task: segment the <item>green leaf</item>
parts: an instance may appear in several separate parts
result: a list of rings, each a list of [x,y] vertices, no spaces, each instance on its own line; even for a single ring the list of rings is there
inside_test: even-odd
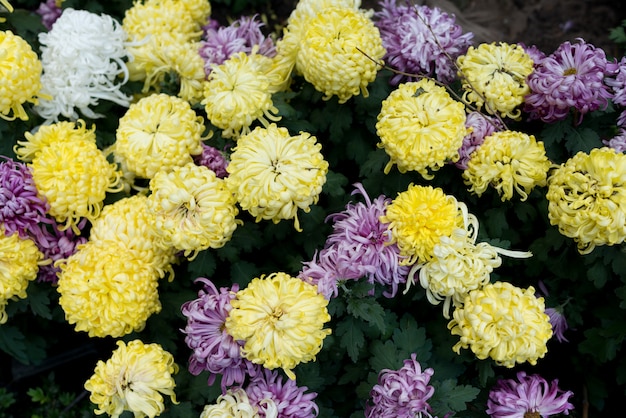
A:
[[[587,269],[587,276],[589,280],[591,280],[596,288],[599,289],[603,288],[606,283],[610,277],[608,269],[602,262],[598,260],[591,267]]]
[[[42,404],[48,403],[51,400],[46,395],[43,390],[42,388],[38,387],[36,388],[32,388],[28,389],[27,393],[29,397],[30,397],[32,402]]]
[[[326,176],[326,181],[323,187],[323,192],[336,197],[345,195],[344,187],[348,184],[348,178],[344,175],[340,173],[329,170]]]
[[[374,371],[379,372],[384,369],[396,370],[402,367],[405,356],[401,355],[396,348],[394,343],[389,340],[384,342],[377,340],[372,343],[370,350],[372,355],[369,362]]]
[[[509,225],[507,221],[505,211],[501,208],[496,207],[496,208],[489,209],[484,212],[484,216],[486,220],[486,225],[489,236],[497,237],[502,236],[505,231],[509,229]]]
[[[41,338],[27,340],[22,332],[14,326],[5,324],[0,327],[0,349],[16,359],[18,361],[23,364],[27,365],[35,363],[41,360],[45,357],[45,353],[42,343],[46,343]]]
[[[330,124],[329,127],[330,139],[334,142],[342,142],[344,139],[344,133],[349,130],[352,124],[352,113],[349,106],[341,105],[335,100],[333,100],[328,102],[328,106],[325,110],[325,112],[329,117]]]
[[[571,126],[568,126],[566,133],[566,137],[565,148],[573,155],[580,151],[588,153],[594,148],[602,146],[598,133],[589,128],[579,129],[581,130],[575,129]]]
[[[361,163],[359,171],[360,176],[368,177],[374,175],[380,175],[383,171],[383,169],[389,160],[389,157],[385,151],[381,149],[377,149],[369,152],[366,159]]]
[[[476,398],[480,391],[479,389],[468,385],[457,385],[455,380],[450,379],[440,382],[434,381],[435,392],[429,403],[434,410],[442,413],[465,411],[467,407],[466,404],[472,401]]]
[[[374,298],[350,298],[347,302],[347,312],[357,318],[361,318],[370,324],[374,325],[384,334],[386,329],[385,320],[384,322],[385,313],[383,308]]]
[[[257,266],[247,261],[240,260],[232,264],[230,272],[232,281],[240,284],[242,288],[250,281],[255,277],[259,275],[260,272]]]
[[[188,270],[191,276],[195,278],[200,277],[211,277],[214,273],[216,269],[217,265],[214,253],[209,250],[205,250],[198,253],[195,259],[188,263]]]
[[[417,323],[414,318],[408,315],[404,315],[400,320],[399,327],[394,330],[393,336],[393,340],[398,350],[403,353],[402,357],[409,358],[411,353],[417,353],[420,361],[427,361],[430,357],[430,351],[432,348],[432,344],[426,336],[426,330],[417,326]]]
[[[41,286],[37,286],[37,284],[30,284],[27,290],[28,297],[26,299],[31,309],[34,314],[47,319],[52,319],[52,313],[50,307],[49,288],[44,288]]]
[[[340,339],[340,346],[346,349],[348,354],[352,361],[356,363],[358,361],[361,349],[364,347],[365,339],[361,323],[352,317],[346,317],[343,321],[339,322],[335,329],[335,333]]]

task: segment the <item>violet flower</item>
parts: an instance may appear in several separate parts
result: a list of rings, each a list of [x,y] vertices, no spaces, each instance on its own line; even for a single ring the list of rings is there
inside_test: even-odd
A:
[[[467,114],[465,125],[468,129],[468,133],[463,139],[462,145],[459,149],[459,160],[454,163],[457,168],[465,170],[473,152],[478,149],[486,137],[497,131],[503,130],[504,126],[497,118],[485,115],[477,111],[473,111]]]
[[[32,172],[26,164],[14,161],[7,157],[0,156],[0,223],[4,226],[5,234],[10,235],[17,232],[22,239],[32,234],[36,237],[40,230],[39,223],[53,223],[46,215],[49,209],[48,203],[39,194],[32,176]]]
[[[204,28],[203,39],[200,44],[199,53],[205,62],[204,69],[207,76],[210,74],[213,65],[220,65],[228,59],[234,54],[240,52],[250,53],[256,47],[258,48],[257,53],[265,56],[272,57],[276,54],[276,49],[273,41],[270,37],[265,37],[261,30],[263,23],[257,20],[255,15],[251,17],[244,16],[234,21],[231,25],[227,26],[219,27],[216,21],[212,20]]]
[[[305,393],[308,388],[297,386],[296,381],[290,379],[284,380],[278,372],[265,369],[262,372],[257,374],[250,382],[245,390],[252,405],[256,405],[259,409],[259,414],[261,417],[272,416],[278,418],[312,418],[317,416],[319,412],[318,405],[313,401],[317,396],[316,392]],[[269,410],[274,410],[277,415],[265,413]]]
[[[226,169],[228,162],[226,158],[223,153],[216,148],[207,145],[202,142],[202,153],[194,157],[194,161],[197,165],[201,165],[205,166],[215,172],[216,176],[219,178],[224,178],[228,176]]]
[[[464,54],[472,43],[473,33],[463,33],[462,28],[456,24],[454,15],[450,15],[435,7],[412,5],[397,5],[395,0],[383,0],[380,4],[381,10],[374,13],[374,21],[380,32],[383,44],[387,51],[384,59],[386,63],[395,69],[406,73],[432,76],[444,83],[448,83],[455,79],[457,73],[454,61],[458,56]],[[390,80],[392,84],[397,85],[406,75],[396,74]],[[418,77],[407,77],[409,81],[414,81]]]
[[[618,152],[622,153],[626,151],[626,128],[619,128],[618,133],[612,138],[608,140],[604,140],[603,143],[609,147],[614,149]]]
[[[535,63],[534,70],[526,79],[531,92],[525,98],[524,110],[528,113],[531,119],[540,119],[545,122],[549,123],[565,119],[572,109],[575,115],[575,123],[580,124],[585,114],[607,106],[612,95],[608,87],[605,83],[605,77],[610,76],[610,69],[604,51],[578,38],[578,43],[563,42],[556,51],[539,62]]]
[[[564,335],[565,331],[569,328],[567,321],[561,309],[562,308],[546,308],[544,312],[549,316],[549,321],[552,327],[553,332],[553,336],[560,342],[568,342]]]
[[[60,17],[62,13],[62,9],[59,5],[60,2],[57,0],[47,0],[41,3],[35,12],[42,17],[42,24],[49,30],[51,30],[52,26],[56,20]]]
[[[549,384],[545,379],[538,375],[527,376],[525,372],[521,371],[517,373],[517,379],[500,379],[492,389],[489,394],[486,413],[493,418],[524,418],[530,416],[535,416],[544,418],[561,413],[567,415],[574,408],[572,404],[568,402],[569,397],[573,395],[572,391],[563,392],[558,386],[558,380],[554,380]]]
[[[370,398],[366,404],[365,413],[366,418],[392,417],[399,418],[420,418],[424,416],[430,417],[431,408],[427,401],[433,396],[435,390],[433,386],[428,385],[431,377],[434,373],[433,369],[429,368],[422,371],[420,363],[416,359],[416,355],[414,352],[409,359],[404,360],[404,365],[398,370],[383,369],[379,375],[378,384],[374,386],[370,393]]]
[[[242,345],[235,341],[226,331],[224,325],[231,308],[230,303],[239,289],[237,284],[233,284],[232,289],[224,288],[217,289],[211,281],[205,278],[198,278],[197,281],[204,284],[204,288],[198,292],[198,298],[184,303],[181,308],[182,313],[187,317],[187,325],[183,331],[186,335],[185,342],[193,352],[189,359],[189,371],[195,376],[206,370],[210,373],[208,384],[212,386],[218,374],[222,375],[221,386],[224,393],[229,385],[242,384],[247,376],[254,376],[260,368],[240,356],[240,349]]]
[[[68,258],[76,252],[79,245],[88,241],[86,237],[75,234],[72,227],[62,231],[56,221],[52,219],[50,227],[45,224],[41,224],[36,227],[38,232],[32,234],[37,245],[40,251],[44,254],[44,259],[53,261],[49,264],[43,265],[39,267],[38,276],[38,281],[57,284],[58,280],[58,274],[62,270],[56,264],[57,261],[64,260]],[[83,218],[77,225],[78,230],[82,230],[87,223],[87,219]]]

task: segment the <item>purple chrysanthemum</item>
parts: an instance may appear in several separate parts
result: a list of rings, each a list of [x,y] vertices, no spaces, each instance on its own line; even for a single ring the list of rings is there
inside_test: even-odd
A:
[[[36,226],[38,233],[32,234],[39,249],[44,255],[44,259],[51,260],[50,264],[39,266],[38,281],[55,284],[59,281],[57,274],[62,270],[55,263],[60,260],[64,260],[68,258],[76,252],[77,246],[86,242],[87,238],[83,236],[76,235],[71,227],[63,231],[59,229],[59,225],[52,219],[49,229],[44,223]],[[77,229],[82,230],[85,226],[88,220],[84,219],[77,224]]]
[[[467,114],[465,125],[468,129],[469,134],[464,137],[461,147],[459,149],[459,160],[455,164],[456,167],[465,170],[472,154],[483,142],[486,137],[497,131],[501,131],[504,128],[501,122],[496,118],[488,116],[476,111],[473,111]]]
[[[414,352],[409,359],[404,360],[404,365],[398,370],[383,369],[379,375],[378,384],[374,386],[370,393],[370,398],[366,404],[365,413],[366,418],[392,417],[403,418],[413,418],[425,416],[430,417],[430,406],[427,401],[431,398],[435,390],[433,386],[428,385],[431,377],[434,373],[433,369],[429,368],[422,371],[420,363],[416,359],[416,355]]]
[[[325,219],[333,222],[333,231],[327,239],[323,250],[315,256],[313,261],[304,263],[305,266],[299,277],[318,285],[318,290],[328,298],[337,295],[337,281],[356,279],[366,277],[369,283],[377,283],[388,288],[382,295],[390,298],[395,296],[399,285],[405,283],[410,267],[399,264],[401,258],[397,244],[390,244],[391,236],[386,225],[378,220],[384,214],[386,206],[391,200],[382,195],[372,202],[361,184],[357,182],[353,195],[359,193],[365,197],[365,203],[348,203],[344,211],[330,215]]]
[[[316,392],[305,393],[308,388],[297,386],[296,381],[288,378],[285,382],[278,372],[264,369],[263,372],[256,375],[245,389],[251,404],[256,405],[259,409],[259,416],[264,417],[269,415],[278,418],[312,418],[317,416],[319,412],[318,405],[313,401],[317,396]],[[276,411],[277,415],[265,413],[272,410]]]
[[[612,101],[615,104],[622,107],[626,106],[626,57],[622,57],[619,62],[608,64],[612,74],[611,76],[605,79],[606,84],[610,87],[613,93]]]
[[[62,9],[57,4],[57,0],[47,0],[41,3],[35,12],[40,15],[42,19],[42,24],[49,30],[51,30],[52,26],[56,20],[60,17],[62,13]]]
[[[560,342],[568,342],[564,335],[565,332],[568,328],[568,324],[566,319],[563,313],[560,309],[552,308],[546,308],[545,312],[549,317],[549,321],[552,327],[553,332],[553,336]]]
[[[441,82],[448,83],[456,77],[456,69],[454,62],[458,56],[464,54],[472,43],[473,33],[463,33],[462,28],[456,24],[454,15],[450,15],[435,7],[411,5],[397,5],[395,0],[383,0],[380,4],[381,10],[374,13],[374,21],[379,30],[387,52],[384,58],[385,62],[395,69],[406,73],[433,76]],[[391,80],[391,84],[398,84],[405,76],[401,74],[395,74]],[[418,77],[408,77],[408,81],[414,81]]]
[[[517,373],[517,379],[503,379],[499,380],[489,394],[487,413],[493,418],[524,418],[536,414],[544,418],[561,413],[568,415],[570,410],[574,408],[572,404],[568,402],[569,397],[573,395],[572,391],[563,392],[558,386],[558,380],[554,380],[549,384],[545,379],[538,375],[527,376],[525,372],[521,371]]]
[[[216,148],[207,145],[202,142],[202,153],[194,157],[194,161],[197,165],[201,165],[205,166],[215,172],[216,176],[220,178],[224,178],[229,175],[226,169],[228,162],[226,158],[223,153]]]
[[[204,69],[207,76],[210,74],[213,65],[220,65],[228,59],[235,53],[241,52],[250,53],[255,47],[259,47],[257,53],[265,56],[272,57],[276,54],[276,50],[273,40],[262,33],[261,28],[264,24],[257,20],[255,15],[251,17],[244,16],[236,20],[228,26],[222,26],[216,25],[216,21],[212,20],[204,28],[203,40],[199,49],[199,53],[205,61]]]
[[[534,70],[526,79],[531,92],[525,98],[524,110],[528,113],[531,119],[539,119],[548,123],[564,119],[568,116],[570,110],[574,110],[577,125],[581,122],[585,114],[607,106],[608,102],[612,95],[604,80],[610,73],[606,56],[603,50],[592,45],[579,38],[577,43],[563,42],[556,51],[539,62],[535,63]]]
[[[518,45],[521,46],[524,50],[530,57],[535,65],[536,65],[545,58],[546,58],[546,54],[542,51],[535,45],[528,46],[523,43],[524,42],[519,42]]]
[[[6,157],[0,156],[0,222],[3,226],[7,236],[17,232],[22,239],[30,235],[36,236],[39,232],[38,224],[43,223],[52,223],[46,216],[49,206],[45,199],[39,195],[32,176],[31,170],[26,164],[14,161]]]
[[[618,152],[626,152],[626,128],[620,128],[617,134],[612,138],[608,140],[604,140],[603,143],[609,147],[614,149]]]
[[[230,303],[238,289],[238,285],[234,283],[232,289],[222,288],[218,291],[214,284],[206,278],[198,278],[197,281],[204,284],[204,288],[199,291],[197,299],[184,303],[181,308],[182,313],[187,317],[187,325],[183,331],[186,335],[185,342],[193,352],[189,359],[189,370],[193,375],[197,375],[206,370],[210,373],[208,381],[209,386],[213,384],[218,374],[222,375],[221,385],[224,392],[228,386],[235,384],[242,384],[247,376],[254,376],[260,367],[239,356],[241,345],[235,341],[226,331],[224,325],[231,308]]]

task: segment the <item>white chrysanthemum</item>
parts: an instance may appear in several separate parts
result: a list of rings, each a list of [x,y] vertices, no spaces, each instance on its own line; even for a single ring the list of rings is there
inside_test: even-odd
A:
[[[128,79],[128,72],[125,61],[129,57],[125,47],[127,36],[120,23],[106,14],[99,15],[86,11],[67,8],[55,23],[51,31],[40,33],[39,38],[41,45],[41,58],[43,73],[41,77],[42,87],[39,103],[34,110],[49,122],[58,120],[59,115],[75,120],[79,118],[77,110],[87,117],[96,118],[105,116],[92,111],[91,107],[98,105],[101,100],[110,101],[127,107],[131,100],[119,89]]]

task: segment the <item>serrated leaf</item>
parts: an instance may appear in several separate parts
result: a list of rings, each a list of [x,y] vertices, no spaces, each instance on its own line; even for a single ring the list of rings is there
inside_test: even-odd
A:
[[[239,260],[231,265],[230,273],[232,281],[238,283],[243,287],[251,280],[259,274],[259,270],[257,266],[247,261]]]
[[[384,335],[386,328],[384,320],[385,315],[383,307],[374,299],[368,298],[350,298],[347,303],[347,311],[356,318],[360,318],[369,323],[376,326]]]
[[[576,129],[570,126],[566,133],[566,138],[565,147],[572,155],[580,151],[587,153],[598,146],[602,146],[598,133],[591,129],[590,128]]]
[[[365,338],[361,326],[362,326],[360,322],[351,317],[347,317],[343,321],[339,322],[335,329],[335,333],[340,339],[340,346],[346,349],[347,352],[352,361],[356,363],[359,358],[360,352],[365,343]]]
[[[46,319],[52,319],[52,313],[50,307],[50,301],[48,289],[45,289],[35,284],[30,284],[27,290],[27,301],[31,309],[34,314]]]
[[[435,392],[430,402],[431,406],[433,409],[442,413],[466,411],[466,404],[474,400],[480,391],[479,389],[468,385],[457,385],[455,380],[450,379],[439,382],[433,382],[433,386],[435,387]]]
[[[334,196],[341,196],[345,194],[344,187],[348,184],[348,179],[345,175],[329,170],[326,176],[326,181],[323,187],[323,192],[329,195]]]
[[[214,253],[210,250],[206,250],[198,253],[194,260],[190,261],[187,268],[189,272],[194,278],[201,277],[210,277],[214,274],[217,265]]]
[[[417,353],[421,361],[427,361],[430,357],[430,351],[432,347],[432,343],[426,337],[426,332],[424,328],[419,328],[414,318],[408,315],[404,315],[400,321],[399,328],[395,329],[393,335],[393,340],[398,350],[402,352],[404,357],[408,358],[411,353]]]
[[[328,106],[325,110],[325,112],[329,117],[330,122],[329,127],[330,139],[334,142],[338,142],[343,141],[345,131],[349,129],[352,123],[352,113],[349,106],[342,105],[335,101],[329,101]]]
[[[389,157],[384,150],[380,149],[375,150],[371,151],[367,154],[367,158],[361,163],[359,171],[360,176],[369,177],[369,176],[378,174],[379,176],[383,171],[383,169],[389,160]]]
[[[20,330],[13,326],[5,324],[0,327],[0,350],[2,350],[21,363],[27,365],[31,364],[38,360],[42,359],[45,355],[43,349],[33,344],[27,344],[25,336]]]
[[[607,268],[601,261],[596,261],[591,267],[587,269],[587,278],[592,281],[595,287],[599,289],[604,287],[610,276]]]
[[[494,237],[501,236],[505,231],[509,229],[509,225],[507,221],[505,211],[501,208],[493,208],[485,211],[484,215],[486,220],[486,225],[489,235]]]
[[[402,366],[405,356],[399,354],[393,342],[388,340],[384,342],[377,340],[372,343],[370,350],[372,355],[369,362],[373,370],[379,372],[384,369],[396,370]]]

